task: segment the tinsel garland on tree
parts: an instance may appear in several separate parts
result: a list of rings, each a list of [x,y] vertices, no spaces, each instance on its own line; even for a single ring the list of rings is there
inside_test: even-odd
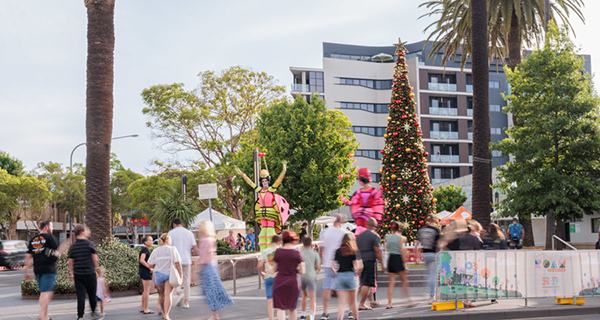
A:
[[[423,143],[422,134],[416,112],[416,105],[412,88],[409,83],[407,66],[405,59],[406,50],[400,40],[396,51],[397,58],[393,80],[391,102],[389,106],[388,126],[384,135],[385,147],[382,151],[381,188],[386,204],[383,219],[377,230],[379,235],[391,234],[391,224],[395,221],[400,221],[404,223],[405,227],[403,234],[407,237],[408,242],[415,240],[418,229],[424,225],[427,214],[436,213],[435,202],[433,191],[428,174],[426,161],[428,154],[425,150]]]

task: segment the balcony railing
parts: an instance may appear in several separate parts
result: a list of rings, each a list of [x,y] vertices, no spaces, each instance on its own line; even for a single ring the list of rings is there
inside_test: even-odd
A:
[[[472,93],[473,91],[473,85],[471,85],[467,84],[466,87],[466,92]]]
[[[472,117],[473,115],[473,109],[467,109],[467,116]]]
[[[473,140],[473,134],[472,132],[468,132],[467,135],[467,139],[469,140]]]
[[[432,184],[436,184],[443,183],[443,182],[451,180],[452,179],[442,179],[432,178],[431,181]]]
[[[433,139],[458,139],[458,132],[448,131],[430,131],[430,137]]]
[[[307,84],[291,84],[291,91],[294,92],[309,92],[309,85]]]
[[[428,83],[428,89],[434,91],[449,91],[456,92],[457,90],[457,84],[443,83]]]
[[[436,115],[448,115],[453,116],[458,115],[458,109],[456,108],[442,108],[430,107],[429,110],[429,114]]]
[[[434,163],[458,163],[460,162],[459,155],[431,155],[431,162]]]

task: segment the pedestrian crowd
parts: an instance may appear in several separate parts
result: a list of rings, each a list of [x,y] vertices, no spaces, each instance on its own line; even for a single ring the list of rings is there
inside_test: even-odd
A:
[[[237,236],[234,236],[234,230],[228,230],[228,236],[222,240],[230,244],[230,248],[240,251],[256,251],[255,243],[255,239],[254,228],[250,228],[248,232],[245,236],[240,233],[237,233]]]
[[[401,283],[403,296],[406,301],[405,307],[413,307],[418,303],[411,299],[408,288],[406,260],[406,239],[402,234],[404,226],[401,222],[392,222],[392,233],[383,238],[389,258],[384,262],[380,236],[376,234],[377,220],[370,218],[364,231],[357,236],[343,229],[344,215],[336,215],[333,227],[323,229],[319,237],[320,244],[318,252],[314,250],[312,237],[308,236],[306,223],[302,225],[300,237],[288,229],[272,237],[271,246],[261,252],[257,266],[265,284],[269,320],[274,320],[275,314],[279,320],[285,319],[287,311],[289,319],[296,319],[297,302],[302,294],[300,319],[316,319],[317,272],[323,272],[321,320],[329,320],[329,301],[334,294],[338,297],[337,319],[342,320],[347,313],[349,319],[359,319],[359,311],[369,310],[378,305],[376,295],[378,266],[389,275],[386,309],[395,308],[392,302],[394,287],[398,278]],[[142,238],[144,246],[139,253],[139,273],[143,289],[140,314],[155,314],[149,305],[149,293],[154,286],[158,292],[156,311],[165,320],[170,320],[170,312],[173,305],[188,309],[191,283],[199,283],[211,312],[210,320],[219,320],[218,311],[234,304],[221,282],[216,261],[216,243],[214,226],[211,221],[203,220],[198,223],[198,237],[184,227],[183,219],[177,218],[173,220],[173,229],[159,237],[159,246],[153,250],[152,236]],[[442,230],[438,229],[438,217],[431,214],[426,217],[425,227],[419,229],[415,245],[416,261],[424,261],[428,271],[428,303],[435,302],[436,253],[441,250],[494,250],[521,249],[524,235],[523,227],[516,218],[504,233],[498,225],[492,223],[485,229],[475,220],[456,219]],[[92,319],[104,319],[104,306],[112,300],[105,276],[106,270],[100,265],[94,243],[89,240],[91,232],[87,226],[80,224],[74,227],[75,240],[68,251],[68,267],[70,280],[74,283],[77,297],[77,318],[83,320],[87,295]],[[70,240],[59,246],[52,235],[53,227],[50,221],[40,223],[40,232],[30,240],[25,269],[26,279],[35,275],[40,291],[38,320],[48,320],[48,304],[52,300],[56,275],[56,262],[61,255],[66,253]],[[254,229],[245,236],[238,234],[238,240],[233,243],[236,248],[254,250]],[[475,307],[474,301],[463,301],[466,306]],[[231,230],[227,240],[234,235]],[[302,248],[295,246],[299,240]],[[194,251],[198,257],[191,257]]]

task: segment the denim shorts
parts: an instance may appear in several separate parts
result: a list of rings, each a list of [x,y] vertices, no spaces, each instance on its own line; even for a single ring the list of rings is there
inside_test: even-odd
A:
[[[331,267],[326,267],[325,266],[324,271],[325,276],[323,280],[323,289],[336,289],[335,286],[336,275]]]
[[[42,274],[37,274],[35,275],[38,285],[40,292],[50,292],[54,291],[54,285],[56,277],[56,273],[46,273]]]
[[[273,297],[273,287],[274,277],[270,277],[272,278],[267,278],[264,280],[266,295],[267,299],[272,299]]]
[[[355,272],[351,271],[347,271],[349,272],[344,272],[338,273],[336,283],[336,290],[355,290],[357,287],[357,283],[356,276]]]
[[[169,276],[168,274],[166,275],[156,271],[154,272],[155,284],[158,285],[163,285],[164,283],[169,281]]]

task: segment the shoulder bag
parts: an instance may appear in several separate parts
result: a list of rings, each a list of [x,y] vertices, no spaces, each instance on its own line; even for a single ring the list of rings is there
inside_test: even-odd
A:
[[[178,270],[175,265],[174,254],[173,252],[174,248],[170,246],[171,265],[170,267],[169,282],[173,288],[177,288],[181,286],[183,281],[181,276]]]

